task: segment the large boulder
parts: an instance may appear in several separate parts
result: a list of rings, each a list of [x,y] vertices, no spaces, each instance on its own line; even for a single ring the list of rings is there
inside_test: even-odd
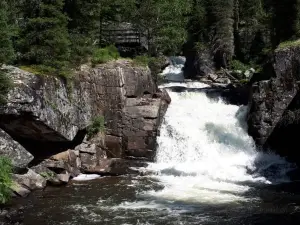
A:
[[[168,94],[159,90],[148,67],[136,66],[131,61],[122,59],[93,67],[85,65],[75,72],[73,81],[67,81],[51,76],[44,76],[36,75],[14,67],[8,66],[2,67],[8,72],[14,83],[13,89],[9,92],[7,104],[0,106],[0,129],[6,132],[0,133],[0,139],[7,132],[6,139],[11,136],[9,143],[5,149],[7,155],[11,156],[14,151],[20,154],[21,145],[31,154],[21,153],[25,156],[19,156],[23,159],[22,167],[26,166],[33,155],[34,159],[31,164],[36,165],[41,164],[47,168],[56,169],[60,175],[63,169],[72,174],[79,170],[70,171],[71,166],[66,167],[66,160],[50,159],[52,156],[63,157],[67,154],[56,155],[71,149],[76,149],[78,156],[72,157],[82,166],[88,167],[98,165],[100,159],[111,158],[134,158],[152,160],[155,152],[155,141],[160,123],[170,101]],[[101,116],[105,119],[105,133],[89,140],[85,139],[87,128],[92,124],[94,119]],[[19,158],[16,154],[12,157]],[[72,163],[68,159],[67,164]],[[16,143],[20,144],[17,148]]]
[[[16,171],[17,170],[26,168],[31,161],[32,161],[33,157],[27,150],[18,143],[11,138],[8,134],[1,129],[0,130],[0,156],[5,156],[12,160],[12,163]]]
[[[291,141],[296,144],[298,138],[295,132],[297,132],[295,125],[299,128],[296,115],[300,106],[299,103],[299,84],[300,78],[299,74],[300,68],[300,47],[290,47],[292,48],[278,49],[275,53],[273,67],[272,77],[267,80],[259,81],[253,84],[248,124],[249,128],[249,132],[254,138],[257,144],[265,149],[270,148],[286,156],[298,156],[299,153],[293,148],[291,150]],[[290,136],[293,132],[295,135]],[[289,138],[286,137],[288,133]],[[300,158],[293,158],[299,160]]]
[[[31,190],[43,189],[46,185],[46,179],[42,176],[34,172],[33,170],[29,169],[27,173],[22,175],[18,174],[13,175],[13,178],[16,183],[27,189],[33,191]]]

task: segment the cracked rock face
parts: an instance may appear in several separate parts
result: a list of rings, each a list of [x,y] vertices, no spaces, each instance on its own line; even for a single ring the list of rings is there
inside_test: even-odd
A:
[[[132,62],[127,60],[118,60],[94,67],[84,66],[79,70],[75,72],[73,81],[69,83],[55,77],[35,75],[14,67],[8,66],[2,67],[8,72],[14,83],[13,89],[9,92],[7,104],[0,106],[0,154],[9,156],[13,161],[15,167],[20,168],[32,167],[35,171],[38,165],[42,166],[45,174],[49,169],[59,175],[52,181],[55,183],[64,182],[84,168],[92,170],[106,160],[113,158],[120,160],[132,159],[143,160],[152,160],[155,154],[156,137],[158,133],[158,129],[168,105],[171,101],[167,93],[159,91],[154,81],[149,68],[133,66]],[[103,115],[105,122],[105,131],[90,140],[85,140],[86,128],[92,123],[93,119]],[[56,159],[68,155],[68,160]]]
[[[25,149],[20,144],[15,141],[5,132],[1,129],[0,130],[0,155],[3,155],[7,157],[12,160],[13,167],[17,170],[26,168],[29,163],[33,160],[33,156]]]
[[[300,78],[299,74],[300,68],[300,51],[299,47],[279,50],[275,52],[273,68],[275,74],[269,79],[255,82],[252,89],[252,94],[250,102],[250,109],[248,122],[249,132],[254,138],[257,144],[265,148],[269,148],[276,151],[282,155],[291,157],[293,161],[300,161],[300,156],[297,150],[292,146],[298,143],[298,137],[297,133],[300,128],[297,121],[300,98],[299,85]]]

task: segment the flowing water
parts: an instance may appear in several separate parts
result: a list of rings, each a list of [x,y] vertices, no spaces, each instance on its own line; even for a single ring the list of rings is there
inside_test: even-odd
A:
[[[36,193],[26,200],[25,224],[66,225],[72,224],[135,225],[209,225],[218,224],[222,225],[283,224],[300,224],[300,185],[296,182],[291,182],[286,175],[295,166],[282,158],[272,153],[264,153],[257,151],[252,138],[247,133],[246,121],[247,107],[243,106],[228,105],[220,98],[211,99],[202,90],[209,85],[197,82],[184,82],[181,70],[183,64],[174,58],[175,63],[164,70],[164,74],[170,82],[160,87],[167,89],[172,99],[160,130],[160,135],[157,140],[158,147],[156,161],[141,169],[150,175],[142,176],[107,177],[89,181],[84,177],[83,181],[75,181],[66,187],[57,189],[50,189]],[[184,87],[186,91],[176,92],[171,90],[178,86]]]

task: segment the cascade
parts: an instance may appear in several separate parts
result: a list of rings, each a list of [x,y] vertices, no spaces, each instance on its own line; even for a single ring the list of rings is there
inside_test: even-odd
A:
[[[165,188],[159,191],[150,191],[149,195],[170,200],[175,199],[183,201],[192,201],[216,203],[248,199],[242,195],[253,187],[262,184],[274,184],[289,181],[285,175],[293,166],[273,153],[264,153],[257,151],[253,139],[248,135],[246,123],[247,106],[239,106],[226,104],[222,99],[211,99],[200,89],[210,87],[200,82],[183,82],[182,64],[175,64],[170,66],[164,71],[163,76],[171,82],[161,86],[169,92],[172,100],[164,119],[158,139],[156,162],[150,165],[148,169],[155,172],[155,177],[163,183]],[[188,91],[176,93],[169,88],[177,86],[195,89],[200,91]]]

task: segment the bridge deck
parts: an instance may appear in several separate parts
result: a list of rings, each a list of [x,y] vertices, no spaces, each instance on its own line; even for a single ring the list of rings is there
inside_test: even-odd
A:
[[[113,43],[117,45],[124,45],[139,46],[148,49],[148,42],[146,36],[141,32],[137,29],[132,26],[132,24],[126,23],[121,23],[119,24],[111,24],[107,24],[103,25],[103,27],[101,33],[102,38],[107,42],[109,42]]]

